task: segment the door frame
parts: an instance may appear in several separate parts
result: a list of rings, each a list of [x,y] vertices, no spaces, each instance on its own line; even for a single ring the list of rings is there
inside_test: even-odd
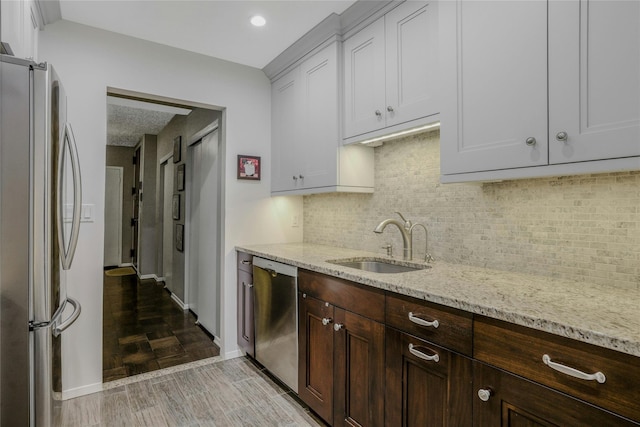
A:
[[[190,137],[187,141],[186,163],[188,170],[185,177],[185,239],[190,238],[191,232],[191,214],[192,180],[193,166],[191,162],[190,149],[207,135],[217,130],[219,134],[218,139],[218,151],[220,160],[218,172],[218,184],[217,195],[219,199],[217,210],[217,234],[219,238],[217,244],[217,269],[215,277],[216,292],[219,297],[217,314],[219,331],[223,331],[223,314],[222,299],[224,295],[223,283],[225,260],[224,252],[225,244],[224,225],[225,199],[225,167],[226,152],[222,133],[223,129],[219,125],[220,120],[215,120]],[[190,242],[185,242],[184,295],[185,303],[188,308],[193,285],[190,281]],[[214,342],[221,347],[221,337],[214,335]],[[216,331],[208,331],[213,333]]]
[[[167,219],[173,222],[173,218],[166,218],[164,214],[165,194],[165,175],[167,167],[174,167],[172,160],[173,158],[173,153],[171,152],[161,158],[158,163],[159,179],[159,189],[157,197],[160,199],[158,205],[160,208],[161,226],[159,227],[158,252],[158,258],[159,272],[162,277],[158,277],[158,280],[164,280],[165,267],[164,262],[164,224]]]
[[[117,227],[118,235],[118,266],[121,266],[123,263],[122,257],[123,257],[122,247],[123,235],[123,208],[124,186],[124,167],[120,166],[106,166],[106,170],[110,170],[109,169],[118,171],[120,180],[119,191],[118,206],[117,204],[118,212],[118,217],[119,219]],[[105,246],[105,254],[106,252],[106,244]],[[105,192],[105,199],[106,197],[106,190]],[[105,261],[103,258],[103,263]],[[106,184],[106,177],[105,182]],[[105,222],[106,225],[106,219]]]

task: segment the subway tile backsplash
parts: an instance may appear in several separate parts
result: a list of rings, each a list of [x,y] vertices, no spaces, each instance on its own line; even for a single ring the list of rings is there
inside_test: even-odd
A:
[[[371,194],[332,193],[304,197],[304,242],[315,243],[385,253],[384,244],[392,243],[395,257],[402,258],[402,240],[399,232],[392,224],[381,234],[372,233],[375,226],[385,218],[399,218],[394,211],[400,211],[408,220],[425,224],[429,232],[429,251],[437,260],[554,277],[582,280],[620,288],[640,289],[640,171],[607,174],[568,176],[488,183],[444,184],[439,183],[439,132],[431,132],[387,143],[375,149],[375,192]],[[414,259],[424,257],[424,231],[417,227],[414,231]]]

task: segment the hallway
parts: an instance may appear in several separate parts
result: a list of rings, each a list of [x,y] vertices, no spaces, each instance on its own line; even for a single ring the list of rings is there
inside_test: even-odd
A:
[[[195,324],[196,319],[191,312],[182,310],[171,298],[169,293],[164,290],[162,282],[158,283],[153,280],[139,280],[135,274],[123,276],[109,276],[104,274],[103,331],[103,381],[106,382],[219,355],[219,349],[208,334]]]

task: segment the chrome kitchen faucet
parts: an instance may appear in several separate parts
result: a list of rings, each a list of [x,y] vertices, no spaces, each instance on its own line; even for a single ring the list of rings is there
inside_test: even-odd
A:
[[[374,232],[379,234],[383,232],[387,225],[392,224],[396,226],[400,230],[403,240],[403,259],[411,261],[413,257],[412,248],[412,233],[414,227],[419,226],[425,230],[425,262],[431,262],[435,260],[428,251],[428,235],[427,228],[422,224],[418,223],[414,224],[410,221],[406,220],[400,212],[396,212],[401,218],[403,222],[395,219],[387,219],[382,221],[374,230]]]

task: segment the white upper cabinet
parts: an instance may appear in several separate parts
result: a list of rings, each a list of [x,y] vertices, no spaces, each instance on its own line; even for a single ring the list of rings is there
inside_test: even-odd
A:
[[[640,1],[610,1],[553,1],[549,3],[549,157],[550,164],[636,156],[640,156]],[[563,133],[568,137],[562,141]]]
[[[19,58],[26,58],[36,60],[37,56],[37,45],[38,39],[37,34],[39,27],[38,23],[41,18],[39,14],[37,6],[33,0],[11,0],[11,1],[0,1],[0,26],[1,32],[0,37],[0,41],[4,42],[9,44],[15,56]]]
[[[438,20],[436,2],[423,2],[407,1],[344,41],[344,138],[346,143],[355,142],[421,124],[436,121],[439,110],[436,99],[438,76]]]
[[[385,61],[384,18],[381,18],[344,42],[344,90],[345,108],[344,137],[350,137],[385,127],[385,108],[386,104],[385,91]]]
[[[297,183],[297,171],[298,145],[300,141],[301,126],[303,117],[301,107],[301,94],[300,67],[297,67],[272,83],[272,97],[271,102],[272,108],[272,191],[282,191],[294,188]]]
[[[308,194],[333,191],[373,192],[373,149],[369,147],[341,147],[340,134],[339,79],[340,43],[333,42],[305,60],[272,83],[272,194]]]
[[[546,22],[547,4],[542,1],[498,1],[494,2],[472,1],[445,1],[440,6],[442,80],[441,113],[441,170],[443,174],[547,164],[547,27]],[[528,138],[535,138],[536,144],[527,144]]]
[[[611,171],[638,167],[640,152],[640,1],[575,0],[557,1],[456,1],[440,2],[441,117],[441,169],[443,182],[501,179]]]
[[[437,114],[439,110],[436,99],[439,77],[438,46],[438,23],[437,2],[432,1],[428,3],[409,1],[385,14],[386,68],[386,127]]]

